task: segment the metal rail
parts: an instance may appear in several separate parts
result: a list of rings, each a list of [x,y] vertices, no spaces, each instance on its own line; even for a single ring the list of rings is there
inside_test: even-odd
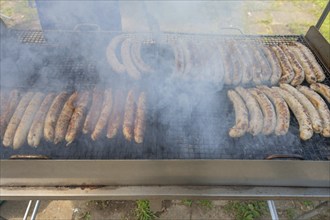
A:
[[[293,199],[300,200],[312,199],[319,200],[330,200],[329,193],[329,188],[317,188],[295,187],[273,187],[225,186],[102,186],[98,187],[94,186],[74,186],[69,187],[1,187],[0,190],[1,198],[7,200],[27,200],[31,199],[36,200],[75,200],[79,199],[98,200],[133,200],[144,199],[157,200],[190,199],[208,199],[233,200],[244,199],[267,200],[289,200]]]
[[[328,3],[319,19],[315,27],[319,30],[324,22],[326,18],[330,11],[330,1],[328,1]]]

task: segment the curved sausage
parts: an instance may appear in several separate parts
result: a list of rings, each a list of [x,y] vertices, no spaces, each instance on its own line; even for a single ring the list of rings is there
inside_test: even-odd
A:
[[[84,134],[91,133],[94,129],[100,114],[103,101],[103,95],[101,91],[97,89],[94,89],[92,97],[92,104],[86,117],[83,128],[83,132]]]
[[[238,53],[239,53],[237,48],[235,46],[235,42],[228,42],[228,49],[231,51],[230,56],[233,64],[232,73],[232,85],[239,85],[241,81],[242,77],[242,65],[241,67],[242,60],[239,59]]]
[[[124,35],[118,35],[112,39],[109,45],[108,45],[106,53],[107,53],[107,59],[113,70],[118,73],[124,73],[126,70],[126,68],[124,64],[120,63],[117,57],[116,52],[117,47],[126,39],[126,36]]]
[[[324,72],[322,68],[319,64],[315,58],[313,54],[309,49],[309,48],[304,45],[303,44],[299,42],[295,42],[295,45],[298,46],[302,53],[306,56],[310,63],[314,73],[315,73],[316,78],[318,82],[321,82],[325,80],[325,76]]]
[[[291,82],[291,85],[295,86],[299,85],[304,81],[305,77],[304,69],[303,68],[299,62],[296,58],[293,52],[289,50],[289,49],[286,45],[282,44],[281,47],[281,48],[286,55],[295,73],[295,75]]]
[[[175,67],[173,73],[175,75],[180,75],[184,73],[184,65],[185,67],[184,54],[183,49],[180,47],[176,41],[169,40],[168,43],[171,47],[174,53],[175,65]]]
[[[316,76],[315,76],[313,68],[311,63],[306,56],[306,55],[301,52],[298,47],[294,46],[289,46],[290,49],[298,59],[304,70],[306,81],[311,84],[316,82]]]
[[[109,116],[112,110],[113,106],[112,89],[106,89],[104,93],[104,97],[102,107],[102,109],[99,117],[94,130],[92,134],[91,133],[91,137],[94,141],[97,140],[102,133],[104,129],[107,124]]]
[[[33,97],[30,102],[25,111],[15,133],[14,139],[13,142],[13,148],[16,149],[20,148],[25,142],[26,141],[29,130],[36,112],[37,112],[45,96],[46,95],[40,92],[37,92]]]
[[[123,134],[126,140],[131,141],[133,137],[134,122],[135,112],[135,93],[134,89],[131,89],[128,93],[126,100],[124,117],[123,122]]]
[[[62,110],[58,118],[55,129],[55,134],[54,143],[56,144],[64,140],[66,135],[70,120],[72,116],[73,112],[75,108],[75,104],[78,94],[77,92],[74,92],[69,98],[64,105]]]
[[[254,97],[258,102],[260,106],[263,113],[264,118],[263,119],[263,128],[262,133],[266,135],[273,133],[276,126],[276,115],[274,107],[270,100],[267,97],[267,96],[258,89],[256,88],[252,89],[249,89],[249,90]]]
[[[132,59],[137,68],[142,72],[148,73],[153,72],[153,69],[148,65],[144,62],[141,56],[141,49],[142,43],[140,41],[136,41],[132,43],[131,48]]]
[[[258,85],[262,84],[268,81],[270,78],[272,74],[271,73],[271,69],[268,62],[266,58],[261,52],[259,49],[260,45],[256,45],[252,47],[252,49],[254,54],[255,60],[258,63],[254,65],[260,65],[261,70],[259,73],[258,71],[254,72],[253,79],[254,83]]]
[[[232,73],[234,69],[234,64],[230,56],[229,52],[225,46],[226,45],[220,44],[219,44],[218,48],[220,48],[220,50],[224,56],[223,66],[224,68],[224,83],[227,85],[231,85],[232,83]]]
[[[330,102],[330,87],[324,84],[319,83],[315,83],[310,85],[311,89],[312,89],[320,94],[326,99],[329,104]]]
[[[88,91],[86,91],[79,94],[77,102],[75,106],[76,106],[73,113],[70,121],[69,124],[65,138],[67,142],[67,146],[72,143],[75,139],[81,128],[82,127],[86,112],[86,110],[90,100],[90,95]]]
[[[318,111],[322,120],[323,126],[322,135],[325,137],[330,137],[330,111],[327,105],[320,95],[315,92],[311,89],[305,86],[300,86],[299,85],[298,90],[302,93],[311,101],[314,106]]]
[[[141,92],[141,93],[138,100],[136,114],[134,126],[134,139],[136,143],[140,144],[143,142],[144,138],[145,131],[146,127],[146,96],[145,92]]]
[[[264,54],[267,58],[269,62],[271,69],[272,74],[270,78],[270,81],[271,85],[276,85],[279,81],[281,77],[282,73],[280,64],[278,59],[273,51],[267,46],[264,46],[261,48]]]
[[[288,84],[281,84],[280,87],[285,90],[292,94],[296,99],[300,102],[307,112],[309,117],[310,117],[313,129],[315,133],[319,133],[322,132],[322,122],[318,112],[313,105],[308,99],[306,96],[305,96],[295,88],[292,86]]]
[[[264,86],[257,86],[257,88],[267,96],[271,101],[275,107],[276,115],[276,121],[275,134],[278,135],[284,135],[288,133],[290,122],[290,113],[288,105],[278,92],[275,91],[268,87]]]
[[[41,105],[34,118],[29,131],[27,139],[28,140],[28,144],[32,147],[36,147],[38,146],[43,135],[44,126],[44,122],[46,117],[46,115],[49,109],[51,104],[55,97],[55,93],[51,93],[46,96],[41,104]]]
[[[280,47],[276,45],[274,45],[270,47],[275,53],[277,57],[280,62],[281,67],[282,71],[282,75],[280,79],[280,83],[291,83],[294,77],[294,73],[291,65],[288,59],[288,58]]]
[[[306,140],[310,139],[313,135],[313,129],[311,121],[306,110],[305,109],[295,97],[290,93],[285,90],[278,87],[273,87],[272,89],[279,92],[279,93],[284,99],[285,100],[295,116],[299,124],[300,136],[301,140]]]
[[[239,95],[243,98],[248,109],[249,115],[250,117],[248,131],[249,132],[253,135],[256,135],[260,133],[263,129],[263,115],[259,105],[257,101],[251,94],[249,91],[241,87],[236,87],[236,89],[235,89]]]
[[[19,126],[22,116],[23,116],[27,106],[28,106],[30,101],[32,98],[34,94],[33,92],[26,92],[28,93],[24,94],[18,105],[9,122],[6,130],[4,136],[3,141],[3,145],[6,147],[12,146],[15,134],[18,126]]]
[[[65,102],[68,97],[68,93],[64,92],[62,92],[56,96],[51,105],[45,119],[44,130],[44,136],[45,140],[49,142],[53,142],[55,137],[55,131],[56,123],[61,112],[63,106]]]
[[[19,90],[14,90],[10,92],[9,97],[9,102],[6,107],[4,111],[1,113],[0,120],[0,127],[1,139],[3,139],[8,124],[11,118],[14,113],[17,106],[20,100],[20,93],[17,91]]]
[[[235,125],[231,128],[229,132],[229,136],[234,138],[243,136],[247,131],[248,127],[248,111],[246,106],[244,102],[240,96],[233,90],[229,90],[227,94],[228,94],[228,97],[232,103],[234,107],[235,113]]]
[[[121,49],[121,55],[122,61],[126,68],[126,70],[130,77],[131,77],[136,80],[140,79],[141,78],[141,74],[139,70],[136,67],[132,60],[131,53],[131,44],[132,44],[130,39],[126,39],[122,44]]]

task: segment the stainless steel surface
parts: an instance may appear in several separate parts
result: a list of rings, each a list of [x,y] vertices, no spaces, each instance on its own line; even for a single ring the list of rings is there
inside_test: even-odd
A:
[[[330,7],[330,1],[328,1],[328,3],[319,19],[316,25],[314,26],[319,30],[323,23],[327,17],[328,13],[329,15]]]
[[[23,220],[27,220],[28,214],[29,214],[32,203],[32,199],[31,201],[30,199],[26,209],[23,219]]]
[[[110,185],[114,186],[121,185],[234,185],[257,186],[285,186],[308,187],[330,187],[329,183],[330,175],[330,161],[294,161],[296,160],[278,161],[246,160],[49,160],[34,160],[30,161],[26,160],[1,160],[1,186],[69,186],[76,185],[95,186]]]
[[[69,200],[73,199],[104,200],[127,200],[148,199],[155,200],[160,199],[164,200],[181,199],[222,199],[226,200],[239,199],[275,200],[281,200],[300,199],[304,200],[308,199],[323,200],[329,200],[329,188],[317,188],[295,187],[259,187],[227,186],[104,186],[102,187],[0,187],[0,191],[3,199],[10,200],[44,199],[49,200]]]
[[[316,54],[321,60],[324,64],[328,71],[329,73],[330,67],[330,45],[321,33],[313,26],[312,25],[305,36],[306,41],[308,42],[310,46]]]
[[[268,207],[272,218],[272,220],[279,220],[278,214],[277,213],[275,204],[273,200],[267,200]]]
[[[37,200],[34,207],[31,217],[31,220],[35,220],[36,218],[37,213],[39,208],[40,202],[40,200]]]

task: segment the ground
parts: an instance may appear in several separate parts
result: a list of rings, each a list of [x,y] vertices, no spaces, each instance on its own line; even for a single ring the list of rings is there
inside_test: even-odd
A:
[[[315,24],[328,0],[290,1],[278,1],[247,1],[243,4],[237,4],[240,14],[232,19],[219,20],[219,24],[215,22],[215,28],[229,24],[228,26],[238,26],[244,33],[251,34],[304,34],[310,26]],[[135,211],[136,207],[135,201],[41,201],[41,205],[36,219],[81,219],[85,220],[94,219],[135,219],[136,215]],[[234,219],[234,212],[228,213],[226,211],[230,202],[221,200],[215,200],[209,203],[207,202],[173,200],[163,202],[163,210],[157,214],[160,219]],[[37,14],[36,9],[32,7],[28,7],[28,1],[24,0],[18,1],[0,0],[0,16],[10,28],[18,28],[40,29],[40,25]],[[276,201],[277,210],[281,219],[293,219],[310,210],[320,203],[319,201]],[[6,201],[0,208],[0,217],[11,220],[23,218],[28,201]],[[330,19],[327,19],[321,30],[325,37],[330,41]],[[204,13],[208,16],[212,16],[217,13],[217,8],[204,7]],[[330,219],[329,208],[327,212],[316,216],[315,219]],[[126,28],[130,28],[133,21],[128,19],[123,21]],[[202,23],[195,24],[185,28],[193,28],[204,28]],[[268,211],[260,217],[262,219],[270,219]]]

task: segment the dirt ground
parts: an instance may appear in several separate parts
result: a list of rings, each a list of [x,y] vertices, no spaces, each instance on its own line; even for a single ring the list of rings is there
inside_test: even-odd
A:
[[[127,220],[136,219],[136,215],[135,211],[136,207],[135,201],[91,201],[69,200],[67,201],[41,201],[36,220],[37,219],[42,220],[50,219],[87,220],[96,219]],[[191,207],[180,200],[173,200],[169,201],[163,201],[162,210],[156,213],[159,220],[204,220],[202,219],[214,220],[224,219],[228,220],[235,219],[233,213],[226,213],[225,208],[229,201],[221,200],[213,200],[210,206],[205,206],[201,205],[197,202],[193,202]],[[319,201],[275,201],[275,202],[280,219],[295,219],[301,215],[311,210],[321,202]],[[0,219],[15,220],[22,219],[24,215],[28,202],[29,201],[7,201],[0,206]],[[324,210],[311,219],[318,220],[326,220],[330,219],[330,207],[325,212]],[[270,215],[267,210],[259,219],[271,219]]]

